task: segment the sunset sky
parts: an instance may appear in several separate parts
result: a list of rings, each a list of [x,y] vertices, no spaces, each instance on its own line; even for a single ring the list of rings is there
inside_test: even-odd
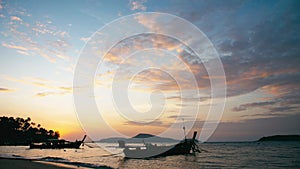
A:
[[[120,17],[141,12],[153,12],[168,13],[183,18],[195,25],[205,34],[219,54],[226,76],[227,94],[224,112],[219,126],[209,141],[228,141],[255,140],[262,136],[277,134],[300,134],[300,24],[300,1],[283,0],[279,1],[196,1],[170,0],[162,1],[140,0],[118,1],[107,0],[59,1],[29,1],[0,0],[0,55],[1,59],[0,76],[0,116],[27,117],[49,129],[59,130],[63,138],[72,139],[81,138],[84,133],[81,120],[77,118],[73,97],[73,82],[75,69],[82,50],[96,31]],[[174,123],[178,123],[178,127],[171,131],[175,138],[182,138],[182,121],[175,121],[184,117],[185,125],[192,125],[192,116],[189,112],[195,111],[195,106],[199,105],[199,113],[193,127],[199,131],[205,120],[209,107],[213,105],[210,99],[210,80],[202,61],[195,60],[194,54],[176,40],[160,35],[142,35],[128,38],[117,44],[106,56],[103,64],[98,67],[95,76],[95,93],[93,97],[105,121],[115,130],[129,136],[142,132],[160,134]],[[114,79],[119,86],[131,79],[128,95],[132,107],[139,112],[148,112],[137,115],[135,119],[127,119],[119,115],[112,100],[113,94],[111,85]],[[154,66],[167,69],[177,75],[172,76],[158,69],[144,70],[132,77],[123,76],[124,72],[129,72],[144,66]],[[146,27],[157,22],[154,17],[150,19],[137,18],[139,22]],[[100,138],[112,135],[104,130],[98,133]],[[118,106],[125,110],[127,105],[119,92],[122,104]],[[164,50],[140,50],[144,48],[158,47]],[[152,123],[144,124],[131,121],[146,122],[157,117]],[[125,62],[121,55],[132,54]],[[83,125],[87,127],[102,126],[92,123]],[[194,75],[197,87],[193,86],[191,74]],[[119,67],[124,68],[122,72],[116,75]],[[163,102],[163,114],[155,114],[160,111]],[[179,32],[183,30],[179,27],[174,29]],[[163,24],[159,23],[160,29],[164,28]],[[183,111],[178,118],[179,109]],[[178,80],[182,87],[178,88]],[[87,119],[92,118],[87,113]]]

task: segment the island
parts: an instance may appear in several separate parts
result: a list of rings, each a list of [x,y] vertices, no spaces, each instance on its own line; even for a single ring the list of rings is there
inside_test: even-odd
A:
[[[275,135],[271,136],[263,137],[258,140],[259,142],[266,141],[300,141],[300,135]]]

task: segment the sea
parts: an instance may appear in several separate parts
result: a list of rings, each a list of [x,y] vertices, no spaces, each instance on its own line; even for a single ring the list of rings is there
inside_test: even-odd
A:
[[[125,159],[121,149],[115,144],[108,143],[99,145],[95,143],[87,143],[79,149],[31,149],[27,146],[0,146],[0,156],[6,158],[29,159],[40,161],[74,166],[74,168],[101,168],[140,169],[154,169],[158,168],[169,169],[187,169],[210,168],[291,168],[300,168],[300,142],[229,142],[207,143],[199,144],[202,152],[189,155],[181,155],[155,158],[145,159]]]

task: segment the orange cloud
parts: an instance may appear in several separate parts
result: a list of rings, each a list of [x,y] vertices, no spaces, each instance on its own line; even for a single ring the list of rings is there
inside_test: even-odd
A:
[[[28,49],[26,47],[14,45],[3,43],[2,42],[2,46],[13,49],[15,49],[23,51],[27,51]]]
[[[139,23],[144,26],[150,30],[154,32],[161,32],[158,30],[163,30],[162,25],[160,25],[160,24],[156,22],[156,20],[159,15],[154,13],[155,14],[148,15],[144,16],[146,15],[137,15],[135,18],[138,22]]]
[[[264,86],[262,88],[263,91],[269,94],[272,94],[273,96],[277,96],[279,97],[287,94],[291,92],[291,89],[296,89],[298,88],[298,84],[294,84],[290,83],[292,84],[283,84],[285,85],[279,84],[272,84]]]
[[[116,55],[111,53],[107,53],[104,58],[104,60],[115,64],[120,64],[122,60],[122,58]]]

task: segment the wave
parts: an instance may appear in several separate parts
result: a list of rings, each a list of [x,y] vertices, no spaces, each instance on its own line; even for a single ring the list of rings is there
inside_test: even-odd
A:
[[[46,161],[52,162],[61,161],[68,161],[68,160],[63,158],[57,157],[53,157],[47,156],[49,157],[45,157],[37,159],[37,160]]]
[[[89,163],[77,162],[73,162],[63,158],[57,157],[51,157],[51,156],[40,158],[26,158],[19,155],[14,155],[16,154],[10,155],[5,155],[1,154],[0,157],[0,158],[13,159],[25,160],[38,161],[50,162],[52,163],[63,164],[70,165],[78,167],[94,168],[101,169],[112,169],[114,168],[104,165],[97,165]]]
[[[88,163],[76,162],[69,161],[66,159],[58,157],[51,157],[47,156],[49,157],[44,157],[36,160],[40,161],[44,161],[58,163],[64,164],[71,165],[79,167],[95,168],[104,169],[113,169],[113,168],[108,166],[102,165],[97,165]]]
[[[24,157],[19,155],[13,154],[0,154],[0,158],[4,158],[13,159],[27,159]]]

